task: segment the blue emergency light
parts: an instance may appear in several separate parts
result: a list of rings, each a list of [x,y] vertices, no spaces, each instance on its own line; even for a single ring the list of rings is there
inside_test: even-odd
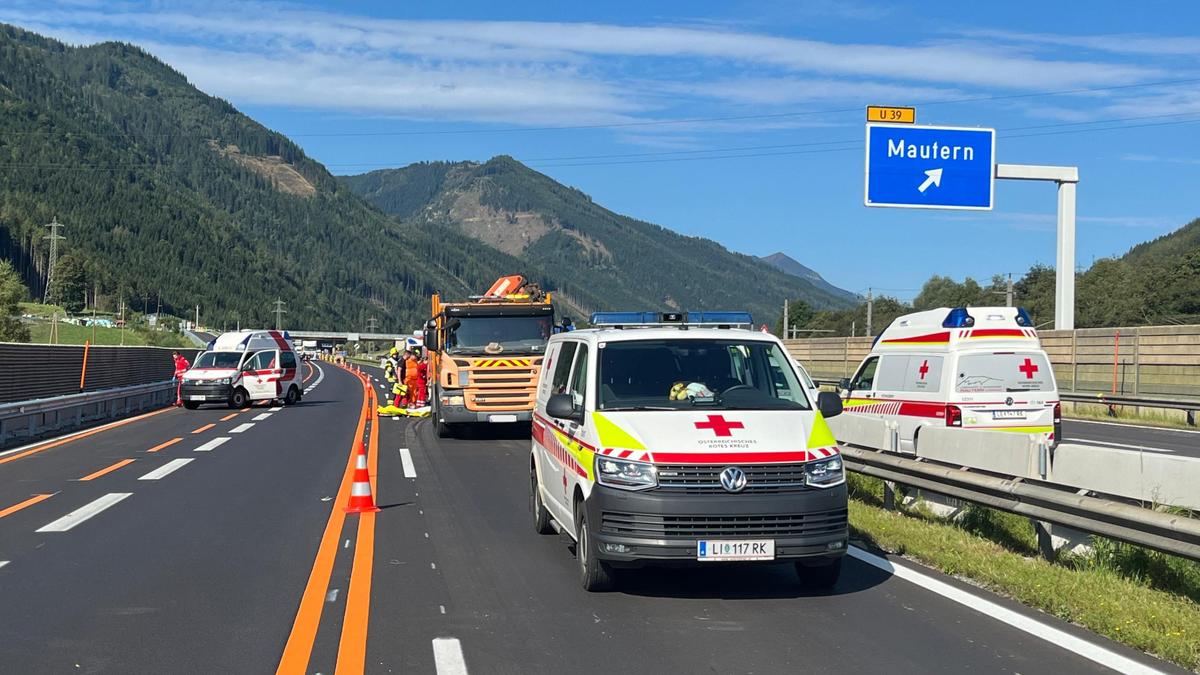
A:
[[[650,326],[753,326],[753,321],[750,312],[724,311],[681,312],[654,312],[614,311],[612,312],[596,312],[591,315],[590,322],[593,326],[601,327]]]
[[[1025,308],[1017,308],[1017,314],[1016,321],[1018,325],[1033,327],[1033,322],[1029,314]]]
[[[959,307],[951,310],[941,325],[945,328],[964,328],[974,326],[975,320],[968,312],[967,308],[963,307]]]

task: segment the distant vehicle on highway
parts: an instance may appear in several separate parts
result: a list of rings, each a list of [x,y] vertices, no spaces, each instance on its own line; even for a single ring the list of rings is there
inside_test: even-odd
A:
[[[319,352],[318,341],[314,340],[302,340],[296,347],[297,355],[304,361],[310,360]]]
[[[195,409],[205,403],[221,403],[233,408],[242,408],[252,401],[277,400],[289,406],[302,400],[303,376],[298,355],[287,333],[278,331],[254,331],[248,330],[221,334],[195,359],[190,370],[184,373],[181,388],[181,397],[186,408]]]
[[[864,415],[898,422],[900,452],[917,453],[922,427],[937,426],[1027,434],[1043,434],[1054,446],[1061,441],[1061,406],[1054,374],[1028,314],[1019,307],[961,307],[935,309],[897,317],[876,339],[875,344],[852,378],[841,380],[847,417]]]
[[[841,400],[831,391],[815,397],[777,337],[754,330],[748,312],[653,313],[608,312],[592,315],[593,328],[555,334],[549,341],[537,390],[530,465],[531,505],[538,533],[563,532],[576,539],[580,582],[587,591],[600,590],[612,584],[612,568],[662,564],[793,562],[804,585],[827,588],[837,582],[848,540],[847,493],[841,454],[824,418],[841,413]]]

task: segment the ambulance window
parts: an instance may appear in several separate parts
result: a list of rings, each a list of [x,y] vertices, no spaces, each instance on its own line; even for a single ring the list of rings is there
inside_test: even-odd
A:
[[[588,361],[588,348],[586,344],[579,344],[574,366],[569,390],[572,395],[573,402],[579,408],[583,408],[585,403],[585,394],[587,387]]]
[[[1053,391],[1055,387],[1052,371],[1043,353],[1033,352],[998,352],[981,354],[965,354],[959,357],[955,383],[956,391],[966,393],[1038,391],[1043,392]]]
[[[873,387],[875,391],[895,392],[904,390],[904,378],[908,366],[909,356],[886,355],[881,357],[874,379]]]
[[[940,391],[941,373],[943,361],[943,356],[931,356],[913,355],[909,357],[907,370],[904,381],[904,391],[936,393]]]
[[[780,398],[791,400],[796,400],[789,385],[789,381],[782,368],[778,362],[775,353],[770,353],[767,358],[769,373],[774,386],[776,395]]]
[[[749,348],[744,345],[733,345],[727,348],[730,356],[730,364],[732,371],[731,376],[740,383],[754,386],[754,379],[752,371],[748,367],[747,359],[749,352]]]
[[[247,363],[250,365],[250,369],[258,371],[270,369],[270,365],[273,360],[274,351],[261,351],[254,354]]]
[[[878,365],[879,357],[870,357],[861,367],[851,384],[851,390],[859,390],[868,391],[873,389],[875,374]]]
[[[574,342],[564,342],[556,357],[557,361],[551,383],[552,390],[551,393],[556,394],[566,393],[568,381],[575,352],[578,343]]]
[[[295,353],[291,351],[283,351],[281,357],[282,368],[287,369],[295,369],[297,366]]]

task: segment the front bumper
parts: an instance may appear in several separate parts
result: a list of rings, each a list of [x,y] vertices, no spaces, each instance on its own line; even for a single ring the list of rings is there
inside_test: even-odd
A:
[[[440,405],[438,409],[438,415],[439,421],[449,424],[466,423],[528,422],[532,420],[532,411],[527,410],[519,411],[472,411],[463,406]]]
[[[196,383],[184,383],[180,389],[180,395],[183,401],[190,402],[226,402],[230,397],[232,386],[228,384],[216,384],[203,382]]]
[[[585,504],[589,525],[601,559],[619,566],[636,566],[647,563],[697,563],[697,541],[773,539],[775,546],[775,559],[817,562],[839,558],[845,554],[848,536],[847,491],[845,484],[830,488],[771,494],[694,495],[625,491],[596,484]]]

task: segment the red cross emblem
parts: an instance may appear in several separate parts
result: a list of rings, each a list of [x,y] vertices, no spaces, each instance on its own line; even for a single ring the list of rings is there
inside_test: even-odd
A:
[[[1025,374],[1027,379],[1033,379],[1034,374],[1039,370],[1038,366],[1032,362],[1030,358],[1026,358],[1023,364],[1017,369]]]
[[[919,369],[920,379],[924,381],[925,377],[929,370],[928,364],[928,360],[924,360]]]
[[[732,436],[731,429],[744,429],[744,424],[738,421],[728,421],[721,415],[707,415],[707,422],[696,422],[694,426],[698,429],[711,429],[717,437],[728,437]]]

